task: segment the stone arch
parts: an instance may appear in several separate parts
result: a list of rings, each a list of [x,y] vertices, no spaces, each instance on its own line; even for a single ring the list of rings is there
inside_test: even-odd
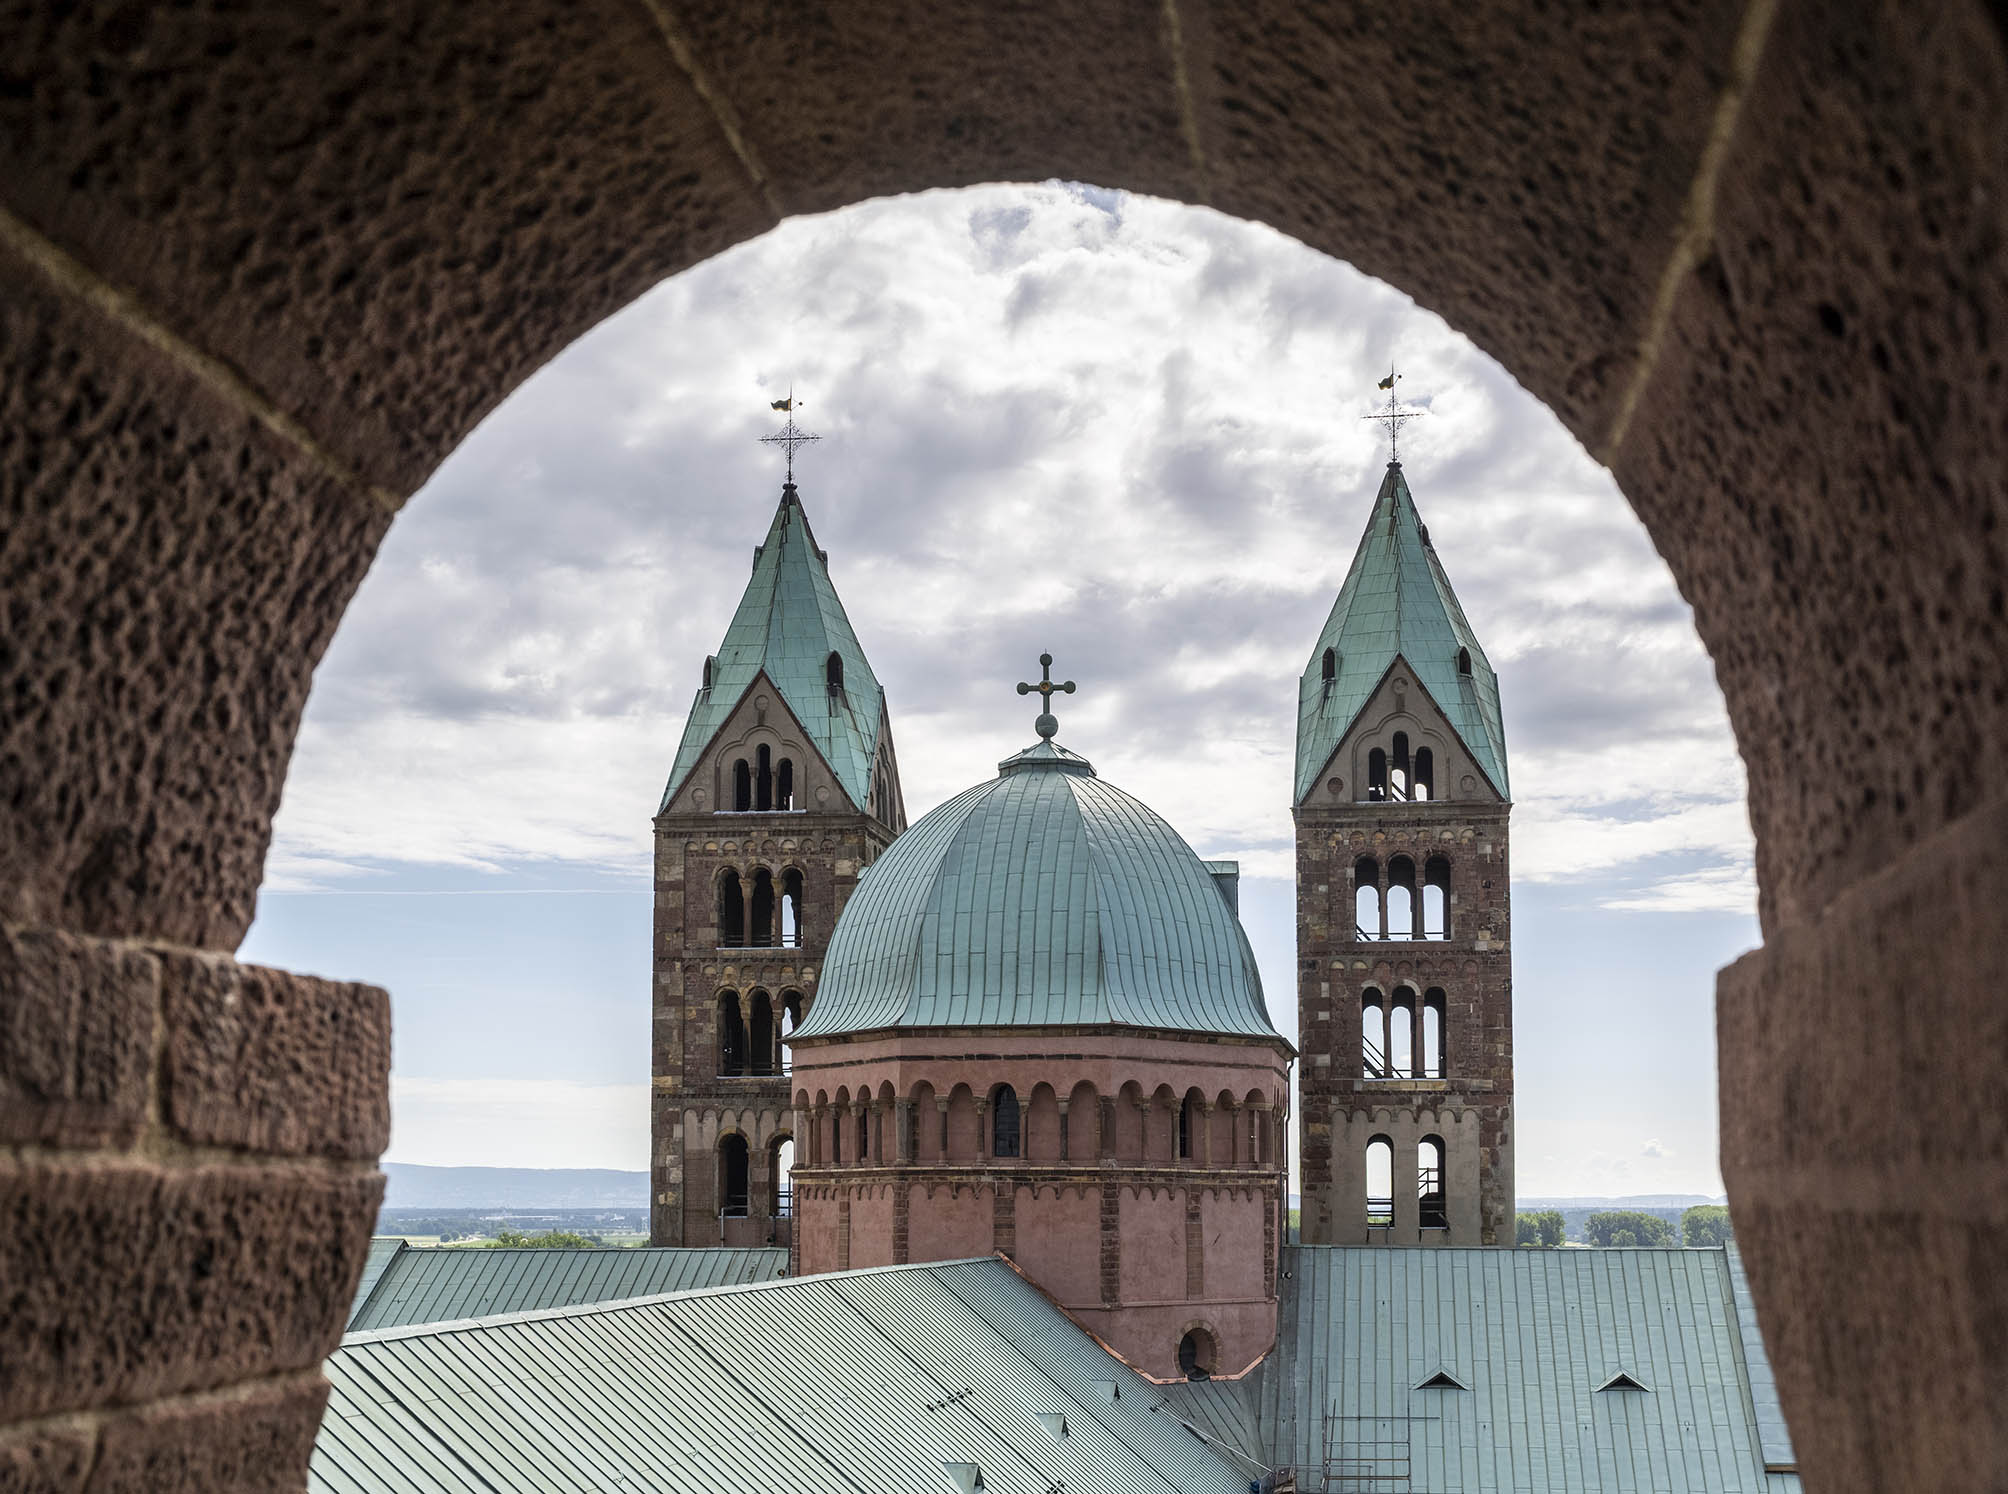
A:
[[[1026,1102],[1024,1112],[1024,1156],[1028,1161],[1053,1162],[1060,1160],[1060,1115],[1057,1094],[1052,1084],[1042,1081],[1034,1085]]]
[[[119,973],[230,953],[243,935],[310,672],[393,513],[456,440],[531,369],[642,289],[793,212],[960,181],[1064,177],[1207,201],[1386,274],[1492,351],[1616,474],[1695,609],[1748,766],[1766,947],[1723,976],[1723,1161],[1761,1307],[1811,1485],[1972,1485],[1989,1429],[1948,1393],[1923,1412],[1876,1394],[1888,1381],[1980,1389],[1999,1379],[1999,1348],[1921,1321],[1891,1335],[1868,1321],[1877,1300],[1943,1301],[1953,1322],[1981,1321],[2001,1246],[1965,1275],[1911,1244],[1916,1198],[1944,1212],[1925,1228],[1970,1229],[1969,1200],[2008,1193],[1995,1157],[1981,1187],[1961,1186],[1929,1120],[1884,1128],[1909,1109],[1871,1035],[1906,962],[1941,1006],[1925,1030],[1991,1033],[2008,720],[1999,667],[2004,446],[1995,393],[2007,57],[1998,15],[1956,0],[1917,16],[1882,7],[1748,6],[1739,27],[1664,6],[1545,15],[1512,3],[1470,18],[1427,69],[1374,17],[1342,35],[1295,14],[1258,27],[1199,9],[1152,28],[1056,8],[1014,19],[844,17],[819,44],[694,22],[668,44],[642,11],[501,7],[400,31],[356,28],[354,106],[292,126],[314,62],[301,21],[216,10],[116,31],[92,12],[23,37],[15,71],[35,83],[4,149],[9,390],[19,391],[0,577],[38,602],[0,691],[35,703],[8,720],[0,795],[0,925],[31,956],[59,946],[121,1018],[90,1030],[147,1030],[161,984]],[[368,1161],[385,1144],[388,1002],[295,979],[274,1028],[337,1008],[351,1021],[325,1100],[273,1093],[244,1166],[264,1168],[265,1197],[215,1226],[269,1231],[310,1202],[346,1219],[296,1282],[352,1281],[377,1186],[362,1177],[301,1179],[294,1151]],[[120,1294],[197,1367],[185,1382],[261,1381],[339,1335],[343,1305],[326,1285],[286,1287],[287,1332],[209,1372],[205,1317],[268,1308],[278,1276],[211,1286],[196,1306],[175,1266],[158,1292],[76,1290],[80,1304]],[[56,1148],[47,1197],[60,1210],[71,1169],[138,1168],[145,1103],[81,1126],[52,1094],[17,1128]],[[2008,1061],[2000,1038],[1934,1051],[1943,1086],[1999,1114]],[[123,1393],[110,1378],[84,1373],[43,1389],[45,1412],[91,1411]],[[1814,1178],[1845,1187],[1883,1234],[1823,1214]],[[1858,1096],[1817,1116],[1785,1113],[1787,1094]],[[868,123],[844,77],[886,76]],[[58,1002],[68,975],[36,974],[27,1000]],[[478,106],[523,76],[536,80],[509,111]],[[148,90],[140,68],[198,80],[193,90]],[[1921,898],[1943,910],[1928,932],[1900,913]],[[244,1105],[265,1081],[247,1070],[223,1090]],[[1053,68],[1053,34],[1093,68]],[[560,131],[590,146],[552,158]]]
[[[1103,1152],[1105,1139],[1102,1134],[1103,1110],[1100,1095],[1093,1083],[1083,1080],[1074,1085],[1068,1096],[1068,1109],[1066,1117],[1066,1157],[1071,1161],[1086,1163],[1095,1161]]]

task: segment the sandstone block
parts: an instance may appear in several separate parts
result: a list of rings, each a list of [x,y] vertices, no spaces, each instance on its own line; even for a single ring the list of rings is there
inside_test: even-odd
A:
[[[8,1354],[0,1366],[0,1421],[139,1401],[315,1365],[338,1342],[383,1187],[379,1174],[347,1176],[276,1165],[186,1168],[80,1164],[22,1166],[0,1176],[0,1297],[8,1327]]]
[[[0,1141],[68,1146],[130,1145],[145,1120],[159,988],[158,962],[142,951],[45,929],[0,929],[0,1101]]]
[[[90,1432],[73,1428],[38,1431],[0,1443],[0,1494],[77,1494],[91,1462],[94,1440]]]
[[[172,1401],[108,1421],[103,1428],[100,1452],[85,1494],[253,1494],[302,1488],[327,1397],[328,1385],[318,1375],[295,1383],[261,1386],[225,1400],[210,1400],[194,1404]]]
[[[267,1153],[313,1154],[374,1160],[389,1143],[390,1002],[385,991],[365,985],[335,982],[237,963],[225,957],[173,954],[162,957],[167,1039],[163,1084],[164,1117],[190,1143],[239,1147]]]

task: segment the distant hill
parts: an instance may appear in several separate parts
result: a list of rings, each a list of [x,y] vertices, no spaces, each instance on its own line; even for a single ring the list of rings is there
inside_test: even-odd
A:
[[[1614,1197],[1563,1197],[1521,1198],[1516,1201],[1516,1208],[1522,1212],[1550,1209],[1585,1209],[1589,1210],[1626,1209],[1644,1210],[1681,1209],[1701,1205],[1726,1203],[1726,1198],[1718,1196],[1675,1194],[1645,1194]]]
[[[648,1173],[607,1169],[545,1169],[482,1167],[447,1167],[385,1163],[386,1184],[385,1209],[526,1209],[549,1208],[582,1209],[646,1209],[648,1205]]]

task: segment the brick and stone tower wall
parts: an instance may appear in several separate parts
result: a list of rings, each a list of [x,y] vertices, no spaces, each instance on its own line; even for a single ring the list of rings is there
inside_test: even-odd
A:
[[[1514,1240],[1509,801],[1496,679],[1455,597],[1397,466],[1391,464],[1349,575],[1300,684],[1296,837],[1303,1238],[1307,1243],[1507,1245]]]
[[[832,928],[863,871],[906,824],[884,696],[845,618],[792,483],[786,489],[720,653],[708,659],[654,828],[654,912],[652,945],[651,1239],[653,1244],[691,1246],[791,1244],[792,1223],[781,1151],[796,1138],[784,1040],[808,1014]]]

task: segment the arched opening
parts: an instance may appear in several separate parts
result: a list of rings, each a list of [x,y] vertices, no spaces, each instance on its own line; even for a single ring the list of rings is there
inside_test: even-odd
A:
[[[749,1196],[749,1153],[747,1141],[743,1135],[733,1133],[720,1138],[718,1150],[718,1188],[719,1212],[722,1218],[744,1218],[748,1216]]]
[[[846,1086],[837,1091],[829,1107],[827,1132],[829,1145],[827,1161],[832,1167],[857,1160],[853,1152],[847,1150],[846,1132],[850,1108],[850,1092]]]
[[[771,1075],[778,1071],[775,1060],[776,1042],[773,1006],[769,994],[763,990],[751,992],[747,1042],[751,1072],[756,1075]]]
[[[790,1073],[792,1066],[792,1057],[788,1042],[804,1016],[804,996],[798,991],[791,990],[783,993],[780,1006],[780,1019],[776,1036],[775,1072],[782,1074]]]
[[[1445,1148],[1440,1136],[1428,1135],[1418,1143],[1417,1177],[1418,1226],[1423,1229],[1449,1229],[1445,1171]]]
[[[1927,284],[1915,308],[1942,314],[1955,335],[1935,362],[1945,370],[1971,357],[1971,340],[1958,332],[1971,298],[1987,294],[1954,277],[1917,277],[1917,265],[1895,253],[1856,252],[1902,232],[1916,214],[1834,207],[1835,195],[1864,180],[1878,202],[1912,189],[1909,172],[1850,172],[1821,159],[1829,145],[1844,160],[1865,148],[1849,137],[1826,138],[1818,121],[1850,117],[1830,90],[1844,87],[1855,57],[1878,53],[1878,38],[1906,65],[1881,70],[1889,86],[1862,90],[1863,137],[1869,140],[1924,138],[1936,120],[1958,114],[1938,105],[1955,85],[1932,59],[1959,50],[1934,30],[1931,53],[1903,27],[1844,17],[1847,40],[1807,39],[1823,27],[1754,27],[1749,52],[1764,81],[1807,79],[1803,87],[1747,87],[1721,63],[1724,48],[1680,44],[1660,50],[1665,67],[1609,70],[1627,97],[1626,117],[1720,119],[1724,128],[1694,133],[1693,143],[1670,132],[1650,151],[1587,151],[1579,159],[1592,176],[1610,174],[1595,191],[1545,194],[1531,202],[1522,228],[1507,221],[1504,209],[1483,206],[1487,191],[1458,191],[1459,211],[1476,213],[1472,234],[1499,234],[1501,251],[1483,256],[1458,253],[1472,239],[1417,232],[1414,285],[1454,323],[1479,327],[1519,376],[1563,411],[1577,433],[1620,472],[1690,595],[1703,599],[1702,625],[1717,643],[1764,636],[1761,663],[1725,646],[1717,657],[1735,702],[1754,775],[1761,781],[1752,802],[1764,842],[1766,935],[1787,936],[1856,885],[1864,846],[1899,844],[1908,849],[1949,828],[1984,797],[1969,792],[1970,783],[1985,784],[2004,734],[1997,730],[1999,705],[1967,697],[1970,682],[1956,666],[1937,673],[1960,698],[1947,697],[1946,721],[1930,729],[1958,734],[1939,757],[1903,750],[1903,719],[1861,686],[1841,688],[1850,673],[1875,669],[1876,640],[1894,635],[1885,622],[1915,615],[1956,660],[1961,626],[1968,639],[1990,637],[1984,611],[1969,613],[1965,590],[1984,599],[1989,588],[1965,584],[1933,598],[1905,578],[1929,577],[1935,589],[1960,538],[1980,532],[1976,519],[1995,520],[1998,494],[1944,479],[1932,453],[1962,449],[1952,438],[1986,440],[1988,431],[1958,401],[1924,410],[1892,395],[1915,377],[1903,346],[1890,358],[1874,327],[1891,286]],[[342,341],[339,313],[297,307],[289,316],[266,320],[242,312],[262,276],[217,282],[214,302],[194,296],[192,337],[197,348],[255,327],[256,337],[222,351],[225,367],[241,362],[249,369],[249,388],[277,391],[279,413],[298,419],[310,436],[329,438],[338,470],[351,465],[379,484],[393,503],[413,484],[406,473],[426,470],[474,416],[493,405],[522,371],[561,345],[602,307],[616,303],[717,245],[769,220],[770,212],[757,209],[720,213],[710,235],[677,233],[637,241],[636,253],[595,283],[544,307],[517,297],[519,308],[467,333],[469,379],[420,380],[433,392],[466,384],[465,408],[441,407],[432,421],[421,420],[416,403],[403,408],[391,390],[381,417],[355,424],[409,433],[408,444],[370,434],[350,438],[339,380],[368,393],[389,361],[378,342],[386,325],[412,340],[405,353],[422,359],[430,334],[421,320],[397,316],[388,305],[354,325],[350,363],[323,367],[297,357],[300,347]],[[1326,175],[1314,167],[1290,192],[1266,189],[1291,156],[1278,137],[1303,117],[1302,107],[1249,112],[1243,88],[1202,90],[1193,104],[1199,139],[1209,139],[1230,108],[1254,130],[1245,159],[1245,201],[1283,203],[1267,211],[1309,241],[1340,254],[1355,246],[1353,224],[1394,217],[1392,199],[1385,213],[1335,211],[1335,185],[1352,169],[1343,144],[1325,152],[1332,165]],[[1709,415],[1734,403],[1736,389],[1721,370],[1743,368],[1740,384],[1764,389],[1806,388],[1811,382],[1794,376],[1836,353],[1874,346],[1878,360],[1855,357],[1861,375],[1816,403],[1790,409],[1781,428],[1802,435],[1798,473],[1781,473],[1744,459],[1766,436],[1744,436]],[[1788,1054],[1811,1053],[1830,1018],[1810,977],[1780,975],[1787,996],[1771,1005],[1777,1054],[1752,1064],[1744,1089],[1725,1093],[1725,1149],[1736,1163],[1738,1135],[1770,1136],[1758,1122]],[[1760,189],[1764,180],[1798,174],[1811,215],[1847,239],[1830,263],[1848,266],[1846,337],[1838,309],[1805,299],[1803,277],[1790,272],[1813,257],[1786,233],[1760,233],[1749,222],[1775,196]],[[951,153],[939,160],[899,148],[885,164],[810,171],[810,180],[828,181],[827,200],[1014,170],[997,145],[984,143],[984,131],[955,132]],[[223,910],[216,914],[191,915],[140,893],[136,911],[83,905],[78,927],[165,937],[227,950],[241,932],[229,905],[248,898],[250,889],[201,887],[191,901]],[[287,675],[310,665],[325,628],[304,609],[294,643],[223,651],[222,667],[227,680],[241,666],[271,680],[252,726],[274,745],[260,759],[282,758],[290,731]],[[79,221],[103,225],[58,232],[88,270],[92,264],[114,284],[132,284],[143,309],[156,283],[145,275],[121,275],[130,242],[151,238],[121,229],[116,221],[125,210],[78,175]],[[1935,142],[1914,152],[1932,201],[2000,201],[1992,188],[1996,171],[1986,153],[1942,149]],[[1445,70],[1458,81],[1432,84],[1409,113],[1438,155],[1465,155],[1451,95],[1435,88],[1484,89],[1463,70]],[[1529,60],[1516,74],[1556,85],[1557,98],[1584,97],[1571,83],[1576,58],[1594,55],[1567,24],[1533,43]],[[1822,1252],[1838,1251],[1837,1232],[1807,1217],[1803,1238],[1778,1245],[1762,1268],[1752,1256],[1760,1293],[1767,1282],[1819,1279],[1809,1268]],[[1777,264],[1786,268],[1773,308],[1777,321],[1756,316],[1747,304],[1727,310],[1708,301],[1728,301],[1752,244],[1776,248]],[[1018,157],[1039,172],[1091,174],[1096,158],[1078,129],[1032,135]],[[24,902],[32,908],[45,890],[63,887],[80,856],[54,830],[24,853]],[[1634,252],[1592,264],[1568,252],[1576,233],[1588,235],[1607,204],[1625,204],[1628,223],[1638,223]],[[1874,553],[1879,537],[1904,564],[1883,568],[1873,586],[1842,573],[1825,589],[1807,572],[1807,556]],[[1700,210],[1700,221],[1721,223],[1712,245],[1680,235],[1679,254],[1705,253],[1700,276],[1688,273],[1691,258],[1667,260],[1647,225],[1673,223],[1688,200]],[[1568,110],[1536,111],[1531,133],[1500,141],[1497,164],[1506,180],[1536,161],[1553,159],[1553,137],[1539,115],[1566,119]],[[1959,763],[1971,780],[1916,795],[1873,759]],[[1184,151],[1145,144],[1117,151],[1107,169],[1113,180],[1145,180],[1158,161],[1182,183]],[[524,266],[548,265],[548,254],[500,252],[497,269],[482,269],[484,304],[504,307]],[[366,551],[374,538],[365,525],[326,539],[302,533],[302,553],[316,564]],[[198,252],[201,219],[163,225],[177,239],[174,261],[200,275],[203,263],[234,264],[226,255]],[[1736,523],[1724,494],[1767,505],[1774,518],[1738,545],[1723,537]],[[1912,482],[1916,509],[1886,533],[1877,528],[1896,504],[1866,501],[1890,478]],[[1970,36],[1972,63],[1990,80],[1999,75],[1998,40],[1981,11]],[[1793,791],[1793,762],[1831,763],[1839,775],[1828,793],[1810,797]],[[912,138],[947,140],[939,120],[958,117],[964,101],[951,90],[925,111]],[[1847,431],[1849,411],[1875,409],[1875,430],[1860,437],[1876,459],[1860,460],[1833,433]],[[200,123],[137,133],[135,150],[180,151]],[[1691,338],[1666,338],[1663,352],[1656,319],[1650,338],[1640,334],[1650,308],[1675,306],[1674,322],[1703,328]],[[599,205],[583,197],[572,233],[612,240],[602,216],[608,199],[622,194],[598,193]],[[248,832],[219,825],[199,849],[205,861],[234,836],[256,840],[263,825],[253,824]],[[369,211],[343,213],[330,244],[372,231]],[[490,209],[470,203],[462,225],[470,241],[494,237],[485,216]],[[327,568],[325,610],[340,605],[346,576],[362,566]],[[1733,1186],[1764,1196],[1764,1164],[1753,1155]],[[64,785],[53,748],[47,765],[25,756],[28,778]],[[1321,87],[1334,78],[1331,62],[1313,58],[1305,63],[1303,86]],[[35,142],[26,146],[35,179],[62,180]],[[409,279],[421,291],[438,282],[422,247]],[[1557,336],[1571,351],[1557,354],[1525,325],[1571,328]],[[322,189],[338,204],[358,181],[337,172]],[[80,844],[89,845],[98,828],[95,809],[79,808]],[[814,150],[836,156],[847,148],[845,136],[827,131]],[[276,179],[268,210],[282,217],[293,207]],[[242,529],[251,535],[276,498],[249,509]],[[199,595],[199,582],[163,575],[163,599],[173,587]],[[1837,1158],[1844,1138],[1809,1134],[1806,1148],[1834,1147]],[[1165,69],[1164,48],[1138,69],[1139,78],[1162,83],[1144,68]],[[1697,104],[1687,108],[1654,107],[1684,95],[1692,80]],[[144,807],[144,788],[119,802],[121,815]],[[41,904],[68,918],[73,906],[52,894]],[[1342,112],[1325,138],[1343,143],[1348,132]],[[236,141],[268,138],[267,132],[247,127],[230,133]],[[1870,753],[1846,750],[1880,737],[1886,750]],[[1525,245],[1550,244],[1554,254],[1531,260]],[[1802,1393],[1807,1404],[1819,1404],[1810,1370]],[[1975,215],[1975,231],[1992,233],[1990,216]],[[68,510],[32,522],[53,529]],[[1940,723],[1940,712],[1912,708],[1927,723]],[[1850,489],[1846,466],[1861,468],[1860,484]],[[1832,702],[1866,699],[1860,714]],[[35,801],[21,811],[24,821],[40,821]],[[1427,192],[1405,206],[1428,213]],[[502,116],[527,111],[495,111],[494,129],[508,128]],[[174,876],[152,876],[151,887],[173,886]],[[1522,321],[1486,309],[1515,306]],[[673,171],[650,170],[648,180],[675,179]],[[1984,387],[1948,373],[1952,387]],[[1700,136],[1713,142],[1700,169]],[[1882,926],[1872,917],[1854,918],[1857,928]],[[204,761],[235,761],[224,752],[204,754]],[[173,773],[163,769],[158,782],[172,791]],[[460,265],[458,246],[448,245],[448,263]],[[1743,470],[1743,486],[1718,478]],[[1705,441],[1687,434],[1697,426],[1712,432]],[[1566,287],[1567,302],[1542,285]],[[1712,112],[1719,88],[1726,112]],[[538,244],[525,226],[525,250]],[[1124,89],[1118,96],[1135,98],[1144,90]],[[1567,314],[1578,305],[1585,309],[1579,321]],[[1072,121],[1073,110],[1048,112]]]
[[[737,812],[751,812],[753,804],[752,772],[747,760],[742,757],[733,763],[733,809]]]
[[[1354,891],[1356,937],[1362,940],[1378,940],[1386,936],[1377,860],[1370,857],[1362,857],[1356,861],[1354,869]]]
[[[1196,1328],[1186,1332],[1181,1338],[1177,1353],[1179,1372],[1189,1381],[1202,1381],[1208,1379],[1216,1367],[1216,1351],[1212,1335],[1203,1329]]]
[[[1391,940],[1409,940],[1416,937],[1416,883],[1414,862],[1406,856],[1396,856],[1388,864],[1385,937]]]
[[[736,1077],[747,1073],[747,1034],[739,997],[736,992],[728,990],[721,993],[718,1000],[717,1073],[722,1076]]]
[[[768,947],[775,943],[775,893],[772,872],[763,867],[754,871],[747,942],[751,947]]]
[[[1447,1077],[1445,1039],[1447,1017],[1445,992],[1439,988],[1429,988],[1424,997],[1421,1065],[1417,1077],[1435,1080]]]
[[[1013,1087],[1005,1083],[994,1091],[991,1102],[992,1120],[991,1155],[997,1158],[1017,1158],[1021,1155],[1022,1137],[1020,1103]]]
[[[800,870],[791,868],[783,874],[780,908],[780,944],[785,947],[800,947],[803,941],[801,918],[803,891],[803,875]]]
[[[1414,761],[1411,797],[1417,801],[1430,801],[1436,797],[1434,778],[1434,762],[1432,749],[1426,746],[1417,748]]]
[[[1370,1137],[1365,1149],[1365,1222],[1369,1229],[1392,1227],[1393,1222],[1393,1155],[1391,1139],[1384,1135]]]
[[[1204,1102],[1197,1095],[1189,1093],[1180,1104],[1177,1121],[1177,1158],[1182,1161],[1198,1161],[1199,1139],[1203,1134]]]
[[[1323,653],[1321,671],[1322,683],[1328,689],[1334,684],[1337,672],[1337,654],[1335,649],[1327,647]]]
[[[910,1108],[913,1131],[909,1155],[917,1162],[934,1162],[942,1160],[945,1154],[945,1118],[932,1085],[925,1081],[919,1081],[912,1090]]]
[[[1411,797],[1410,791],[1412,782],[1409,738],[1405,732],[1396,732],[1393,737],[1393,747],[1389,778],[1388,797],[1396,801],[1405,801]]]
[[[702,670],[702,690],[709,692],[713,686],[716,663],[715,656],[707,656],[704,662]]]
[[[732,948],[744,945],[746,932],[744,897],[740,876],[736,870],[727,868],[720,876],[718,891],[717,942],[720,947]]]
[[[763,743],[758,747],[756,757],[754,807],[757,812],[768,812],[774,807],[773,800],[774,783],[771,762],[771,748]]]
[[[1370,749],[1368,756],[1368,771],[1366,783],[1366,800],[1374,802],[1386,801],[1389,797],[1389,781],[1388,756],[1383,748],[1377,746]]]
[[[1469,677],[1472,673],[1471,655],[1468,648],[1459,647],[1457,658],[1457,668],[1459,675]]]
[[[793,1215],[792,1173],[794,1165],[795,1149],[792,1137],[785,1133],[775,1138],[770,1145],[769,1176],[769,1217],[775,1221],[791,1220]],[[771,1236],[770,1243],[784,1243]]]
[[[844,665],[840,654],[832,650],[827,657],[825,666],[826,686],[831,692],[841,692],[844,687]]]
[[[1450,936],[1449,917],[1451,870],[1449,860],[1442,856],[1431,856],[1426,863],[1423,899],[1422,938],[1442,941]]]
[[[1399,986],[1392,992],[1389,1025],[1389,1067],[1391,1075],[1402,1078],[1415,1077],[1417,1055],[1417,1005],[1414,991],[1406,986]]]
[[[854,1105],[855,1140],[854,1159],[857,1164],[864,1164],[871,1160],[874,1154],[871,1144],[869,1102],[861,1097]]]
[[[791,759],[783,758],[778,764],[776,776],[776,806],[777,810],[793,812],[797,807],[795,801],[795,788],[794,765]]]
[[[1386,1078],[1389,1074],[1387,1014],[1381,991],[1369,987],[1362,995],[1361,1008],[1363,1077],[1371,1079]]]

